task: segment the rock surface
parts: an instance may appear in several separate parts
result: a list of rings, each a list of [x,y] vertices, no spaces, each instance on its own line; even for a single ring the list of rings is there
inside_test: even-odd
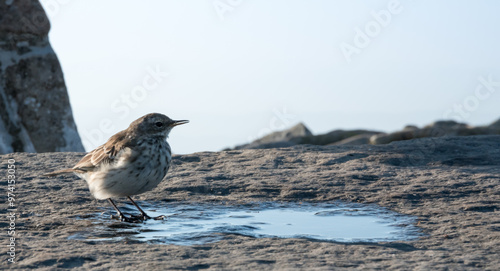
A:
[[[5,177],[8,159],[15,159],[17,181],[15,191],[17,208],[16,229],[16,263],[8,264],[6,250],[8,240],[5,234],[1,241],[5,252],[0,255],[3,266],[16,270],[36,268],[51,270],[61,268],[131,270],[139,268],[146,270],[342,270],[498,270],[500,262],[500,136],[466,136],[454,137],[428,138],[395,142],[386,145],[326,146],[299,145],[290,148],[245,150],[197,153],[173,157],[174,165],[164,181],[154,190],[136,197],[140,204],[147,207],[147,203],[170,204],[174,202],[208,203],[231,205],[265,201],[316,202],[333,202],[338,200],[376,204],[400,213],[415,216],[425,236],[413,241],[366,243],[349,243],[317,241],[302,239],[258,238],[239,235],[225,235],[222,241],[202,245],[184,246],[149,243],[128,240],[116,241],[77,240],[68,238],[79,233],[94,233],[104,229],[118,231],[127,224],[116,222],[96,221],[92,215],[99,212],[113,213],[105,201],[93,200],[84,181],[74,176],[62,176],[55,178],[40,177],[43,173],[72,166],[82,157],[83,153],[45,153],[41,154],[17,153],[0,156],[1,175]],[[0,226],[5,230],[8,226],[6,208],[2,208]],[[117,202],[123,206],[123,198]]]
[[[0,153],[21,152],[85,151],[75,125],[62,71],[58,60],[48,41],[48,33],[50,25],[46,15],[38,1],[30,0],[1,1],[0,6],[0,147]]]

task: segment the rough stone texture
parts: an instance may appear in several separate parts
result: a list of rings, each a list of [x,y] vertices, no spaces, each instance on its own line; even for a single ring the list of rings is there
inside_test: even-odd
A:
[[[17,1],[0,1],[0,153],[19,152],[85,151],[75,125],[61,68],[58,60],[48,41],[48,33],[50,25],[47,17],[38,1],[25,0]]]
[[[16,160],[17,180],[15,191],[18,214],[16,222],[16,237],[17,263],[8,265],[6,250],[0,256],[3,267],[18,270],[72,268],[79,270],[200,270],[496,270],[500,265],[500,155],[500,136],[469,136],[430,138],[394,142],[386,145],[324,146],[301,145],[282,149],[264,149],[198,153],[173,157],[174,164],[167,177],[156,189],[136,198],[148,212],[147,203],[166,204],[177,202],[227,204],[240,204],[263,201],[332,202],[338,200],[376,204],[404,214],[415,216],[425,236],[413,241],[366,243],[343,243],[299,239],[257,238],[229,234],[221,241],[202,245],[184,246],[143,243],[125,239],[121,241],[96,241],[67,239],[77,233],[95,233],[104,228],[110,231],[120,231],[120,227],[132,227],[120,222],[96,220],[90,215],[100,212],[113,213],[107,202],[93,200],[84,181],[74,176],[51,178],[40,177],[44,173],[74,165],[84,155],[79,153],[48,153],[40,154],[18,153],[0,156],[0,174],[5,177],[9,157]],[[7,229],[6,209],[2,207],[0,225],[3,229]],[[8,240],[5,236],[1,240],[2,247],[6,248]],[[4,178],[1,185],[8,186]]]

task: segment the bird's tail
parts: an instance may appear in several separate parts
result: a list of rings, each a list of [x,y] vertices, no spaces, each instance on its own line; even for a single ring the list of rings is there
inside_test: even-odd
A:
[[[69,168],[70,169],[65,169],[52,172],[44,174],[41,176],[49,177],[58,176],[56,175],[64,174],[73,173],[74,171],[73,169]]]

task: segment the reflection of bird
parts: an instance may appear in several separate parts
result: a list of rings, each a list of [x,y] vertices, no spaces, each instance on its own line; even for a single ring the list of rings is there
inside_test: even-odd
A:
[[[171,149],[166,139],[173,127],[189,122],[186,120],[175,121],[162,114],[152,113],[133,121],[128,128],[114,135],[104,144],[89,153],[78,162],[73,168],[61,170],[46,174],[45,176],[53,176],[66,173],[74,173],[81,178],[85,179],[93,196],[97,199],[108,199],[118,213],[120,220],[129,222],[140,221],[150,218],[129,196],[140,194],[153,189],[160,183],[167,173],[171,163]],[[140,216],[125,217],[111,199],[113,197],[127,197],[137,208],[141,212]]]

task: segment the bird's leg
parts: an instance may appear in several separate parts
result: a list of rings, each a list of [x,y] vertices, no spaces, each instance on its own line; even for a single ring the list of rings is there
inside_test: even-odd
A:
[[[123,214],[118,208],[115,203],[110,199],[112,198],[108,198],[108,200],[117,212],[118,216],[121,221],[125,221],[126,219],[126,218]]]
[[[132,223],[137,223],[135,222],[143,221],[141,218],[141,220],[131,216],[132,217],[127,217],[119,210],[114,202],[109,198],[108,199],[108,200],[117,212],[118,214],[118,219],[121,221]],[[112,217],[114,217],[113,215]]]
[[[151,219],[151,217],[146,214],[132,199],[129,195],[127,198],[131,201],[136,208],[141,212],[142,218],[144,220]]]
[[[151,219],[151,217],[144,212],[138,205],[138,204],[135,203],[129,195],[128,198],[133,204],[141,213],[143,221],[144,220]],[[152,218],[155,220],[163,220],[165,216],[162,215],[160,216]]]

